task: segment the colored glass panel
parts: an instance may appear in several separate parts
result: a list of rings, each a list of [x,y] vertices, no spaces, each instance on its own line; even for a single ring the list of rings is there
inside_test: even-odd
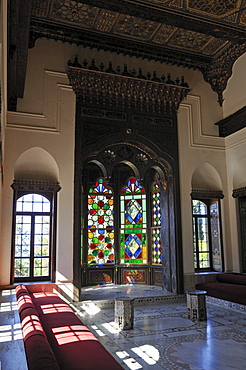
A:
[[[120,263],[143,264],[147,264],[146,219],[146,196],[144,187],[140,185],[139,181],[134,178],[130,178],[127,183],[127,185],[122,188],[120,203],[120,221],[121,225],[120,236]]]
[[[159,185],[158,183],[154,183],[152,186],[152,260],[153,264],[158,264],[158,265],[162,264],[162,260],[163,256],[162,251],[162,231],[161,227],[162,223],[161,206],[160,205],[161,201],[161,197]]]
[[[108,187],[104,179],[101,178],[96,181],[95,186],[89,189],[88,200],[88,265],[112,264],[115,262],[114,241],[114,202],[112,189]]]

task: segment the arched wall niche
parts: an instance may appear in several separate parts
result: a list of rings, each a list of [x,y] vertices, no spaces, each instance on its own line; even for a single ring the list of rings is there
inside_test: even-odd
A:
[[[242,159],[241,159],[235,168],[233,176],[233,189],[243,188],[246,187],[246,157]]]
[[[59,171],[57,163],[54,159],[48,152],[43,149],[39,147],[34,147],[27,150],[20,155],[15,164],[14,169],[14,174],[15,180],[19,180],[24,179],[29,180],[29,179],[33,180],[52,181],[58,181],[59,175]]]
[[[191,185],[192,189],[211,190],[221,190],[222,188],[222,182],[220,177],[218,173],[214,167],[211,164],[207,163],[203,163],[203,164],[197,167],[193,173],[191,181]]]

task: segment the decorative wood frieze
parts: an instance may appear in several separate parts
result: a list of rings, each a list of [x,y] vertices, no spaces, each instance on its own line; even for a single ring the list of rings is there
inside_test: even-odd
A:
[[[233,114],[226,118],[214,124],[219,126],[219,134],[221,137],[225,137],[245,127],[246,127],[246,106],[245,106]]]
[[[126,0],[122,1],[106,0],[63,1],[53,0],[8,0],[8,7],[8,106],[8,110],[16,110],[17,99],[23,97],[25,82],[26,66],[28,47],[34,47],[37,38],[45,38],[96,49],[160,62],[187,68],[197,69],[203,73],[204,78],[218,95],[218,100],[221,106],[223,102],[223,91],[232,72],[232,66],[239,56],[246,50],[245,41],[246,12],[243,0],[235,1],[230,0],[222,1],[218,4],[212,0],[206,1],[155,0],[139,1]]]
[[[163,83],[126,76],[81,68],[73,67],[69,66],[67,72],[69,80],[77,96],[81,98],[84,102],[102,105],[107,105],[131,109],[139,109],[143,111],[170,113],[176,112],[180,104],[190,91],[189,87],[185,87]]]
[[[246,196],[246,187],[244,187],[242,188],[234,189],[232,194],[233,198],[244,197]]]
[[[19,180],[14,180],[13,184],[11,186],[14,190],[18,190],[35,191],[47,191],[58,192],[61,188],[58,182],[52,181],[29,180],[27,180],[21,179]]]
[[[219,190],[208,190],[196,189],[192,189],[191,195],[192,199],[223,199],[224,197],[223,192]]]

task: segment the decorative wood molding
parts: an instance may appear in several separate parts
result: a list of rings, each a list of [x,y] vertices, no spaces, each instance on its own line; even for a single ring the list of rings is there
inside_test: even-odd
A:
[[[192,199],[223,199],[224,197],[223,192],[219,190],[206,190],[196,189],[192,189],[191,195]]]
[[[232,68],[234,63],[246,50],[246,43],[242,44],[230,44],[224,49],[222,53],[214,58],[212,63],[206,66],[206,68],[202,67],[201,71],[203,74],[204,80],[209,83],[213,91],[215,91],[218,95],[218,101],[221,107],[224,101],[223,97],[223,93],[226,88],[228,80],[232,74]]]
[[[204,78],[218,95],[219,105],[223,104],[223,94],[232,71],[232,67],[237,58],[246,51],[245,36],[246,12],[243,0],[239,1],[225,0],[218,5],[212,0],[206,2],[171,0],[140,0],[136,1],[124,0],[117,2],[113,0],[78,0],[74,1],[40,0],[31,1],[27,0],[8,0],[8,7],[8,101],[8,110],[16,111],[17,99],[23,97],[25,81],[28,46],[33,48],[38,38],[45,38],[96,49],[160,62],[187,68],[197,69],[203,73]]]
[[[233,114],[226,118],[221,120],[214,124],[219,126],[219,134],[221,137],[225,137],[241,129],[246,127],[246,106],[245,106]]]
[[[13,184],[11,186],[14,190],[18,190],[35,191],[47,191],[58,192],[61,188],[58,182],[49,181],[29,180],[24,180],[20,179],[22,180],[14,180]]]
[[[81,98],[84,102],[105,105],[106,103],[117,107],[132,109],[139,109],[143,111],[148,111],[161,113],[171,113],[176,112],[180,104],[190,91],[190,89],[185,87],[141,79],[98,71],[94,71],[82,68],[78,68],[70,66],[67,71],[69,80],[77,96]]]
[[[242,188],[234,189],[232,194],[233,198],[244,197],[246,196],[246,187],[244,187]]]

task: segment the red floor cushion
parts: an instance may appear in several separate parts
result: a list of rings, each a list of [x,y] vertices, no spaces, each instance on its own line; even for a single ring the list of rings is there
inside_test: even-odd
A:
[[[103,346],[98,340],[74,313],[72,309],[63,301],[54,297],[53,304],[50,296],[48,296],[46,301],[45,296],[40,296],[34,295],[33,300],[49,342],[61,369],[66,370],[70,369],[77,370],[85,369],[90,370],[100,369],[101,370],[116,370],[123,368],[108,351]]]

